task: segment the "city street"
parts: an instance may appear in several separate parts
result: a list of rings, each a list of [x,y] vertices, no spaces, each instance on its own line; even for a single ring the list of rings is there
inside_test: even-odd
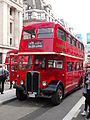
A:
[[[69,112],[75,105],[80,99],[82,96],[82,89],[80,90],[78,90],[67,96],[65,98],[60,105],[56,106],[53,106],[50,101],[50,99],[40,98],[28,98],[28,99],[24,101],[20,101],[16,99],[9,102],[5,103],[1,105],[0,106],[0,119],[3,120],[13,120],[11,119],[16,120],[65,120],[65,119],[69,120],[66,118],[65,117]],[[84,106],[82,104],[81,108],[74,113],[73,120],[84,120],[84,116],[83,118],[80,113],[82,112]]]

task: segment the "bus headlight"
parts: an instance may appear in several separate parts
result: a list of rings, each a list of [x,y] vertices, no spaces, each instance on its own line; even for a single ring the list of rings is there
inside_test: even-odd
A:
[[[46,86],[47,85],[46,81],[42,81],[42,86]]]
[[[22,79],[20,82],[20,85],[24,85],[24,81]]]

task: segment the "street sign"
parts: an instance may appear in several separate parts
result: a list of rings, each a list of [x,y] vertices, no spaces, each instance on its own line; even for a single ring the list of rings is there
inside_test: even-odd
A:
[[[90,33],[87,33],[87,44],[90,43]]]
[[[88,52],[90,52],[90,45],[88,45]]]
[[[81,42],[82,38],[82,35],[80,34],[76,34],[76,36]]]

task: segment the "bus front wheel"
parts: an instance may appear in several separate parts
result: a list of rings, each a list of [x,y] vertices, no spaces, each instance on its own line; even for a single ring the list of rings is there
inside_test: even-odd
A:
[[[54,105],[56,105],[60,104],[63,97],[63,91],[62,86],[59,85],[56,92],[53,94],[51,100]]]
[[[24,91],[18,90],[16,88],[16,93],[17,99],[21,100],[25,100],[27,97],[27,95],[22,92]]]

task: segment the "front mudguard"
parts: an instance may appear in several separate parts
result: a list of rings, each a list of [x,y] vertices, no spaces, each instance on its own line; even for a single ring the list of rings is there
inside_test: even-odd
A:
[[[59,85],[62,85],[63,89],[64,87],[63,83],[59,80],[54,80],[50,82],[46,88],[42,88],[41,91],[43,94],[52,94],[56,92]]]

